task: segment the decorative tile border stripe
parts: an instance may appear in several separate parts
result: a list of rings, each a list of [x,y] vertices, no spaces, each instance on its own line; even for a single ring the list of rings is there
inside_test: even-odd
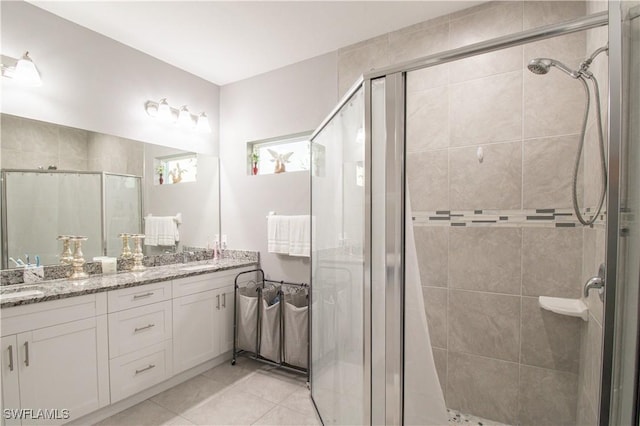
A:
[[[482,226],[515,227],[552,227],[565,228],[582,226],[572,209],[554,209],[546,208],[544,209],[507,210],[481,210],[451,211],[447,210],[427,211],[419,211],[413,212],[414,226],[433,226],[472,227]],[[603,227],[606,222],[606,212],[601,212],[593,227]],[[594,216],[590,212],[595,209],[587,208],[584,215],[587,220]]]

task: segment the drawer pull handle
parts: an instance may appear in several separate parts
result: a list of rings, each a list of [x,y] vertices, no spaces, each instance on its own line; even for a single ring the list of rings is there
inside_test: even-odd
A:
[[[155,326],[155,324],[148,324],[147,326],[136,328],[134,329],[134,333],[136,333],[140,331],[147,330]]]
[[[10,345],[8,346],[9,356],[9,370],[12,371],[14,370],[13,353],[13,349],[12,345]]]
[[[27,342],[24,343],[25,353],[25,366],[27,366],[28,367],[30,363],[29,356],[29,343]]]
[[[137,300],[137,299],[149,297],[153,295],[155,293],[153,292],[147,292],[149,293],[135,295],[133,296],[133,300]]]
[[[153,364],[149,364],[148,366],[139,370],[135,370],[135,375],[137,375],[141,373],[152,369],[156,367],[157,366]]]
[[[220,295],[218,295],[216,296],[217,302],[216,309],[219,310],[220,310]]]
[[[223,294],[222,297],[222,307],[225,308],[226,308],[226,294]]]

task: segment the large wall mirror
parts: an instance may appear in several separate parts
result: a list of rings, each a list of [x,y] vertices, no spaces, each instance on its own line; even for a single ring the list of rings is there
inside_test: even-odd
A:
[[[183,247],[207,247],[220,232],[219,181],[219,162],[217,157],[186,151],[0,113],[0,164],[2,180],[0,198],[2,218],[0,254],[3,269],[14,267],[19,258],[24,263],[28,254],[32,263],[38,255],[42,264],[58,264],[62,245],[55,238],[59,235],[84,235],[89,238],[82,248],[86,259],[104,255],[118,256],[121,249],[119,233],[145,233],[145,218],[150,215],[180,217],[176,240],[173,244],[145,245],[146,255],[181,251]]]

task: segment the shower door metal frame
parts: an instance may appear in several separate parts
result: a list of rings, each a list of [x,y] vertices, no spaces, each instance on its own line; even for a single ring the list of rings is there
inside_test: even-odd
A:
[[[8,238],[7,198],[6,191],[7,179],[6,177],[7,173],[23,173],[48,174],[61,174],[96,175],[100,176],[100,190],[101,216],[100,220],[101,226],[100,233],[102,240],[100,249],[101,255],[106,256],[107,252],[106,217],[106,175],[114,176],[134,178],[138,179],[138,184],[139,188],[138,195],[139,212],[140,220],[138,225],[140,230],[143,231],[143,214],[144,208],[143,204],[144,200],[143,190],[143,177],[134,175],[108,172],[65,170],[14,169],[2,169],[0,172],[0,181],[2,197],[1,205],[3,206],[0,216],[0,221],[2,253],[2,257],[0,260],[1,269],[10,267],[8,260]]]
[[[490,52],[537,41],[608,25],[610,19],[607,11],[573,20],[513,34],[428,56],[371,72],[364,75],[365,82],[372,79],[402,75],[402,89],[395,91],[404,99],[406,73]],[[609,355],[603,355],[599,418],[600,426],[608,425],[611,399],[611,379],[613,343],[613,323],[615,292],[615,270],[617,263],[617,246],[612,241],[617,242],[617,231],[619,203],[616,203],[618,191],[616,186],[614,193],[608,192],[608,218],[616,217],[610,224],[607,220],[607,298],[610,302],[608,307],[611,317],[611,325],[602,333],[609,338],[604,338],[603,348]],[[385,424],[402,424],[404,415],[403,385],[400,379],[400,388],[388,380],[392,377],[403,377],[404,363],[403,355],[398,359],[396,349],[386,347],[386,368],[387,386],[393,389],[387,389]],[[386,301],[398,302],[398,295],[404,295],[404,283],[399,277],[403,277],[404,261],[402,261],[402,273],[394,275],[388,272],[387,279],[396,278],[395,282],[385,282]],[[404,187],[401,195],[387,193],[387,203],[402,207],[402,214],[388,220],[386,233],[390,227],[404,231]],[[404,134],[405,103],[396,101],[399,110],[394,113],[403,117],[401,128],[387,129],[387,153],[393,152],[399,134]],[[610,131],[609,144],[609,174],[618,169],[619,135]],[[399,330],[404,337],[404,298],[397,317],[386,317],[386,331]],[[387,245],[386,259],[404,259],[404,247],[399,251],[390,250],[392,246]],[[610,108],[610,122],[614,122],[618,110]],[[371,129],[371,115],[365,117],[365,128]],[[390,314],[396,306],[387,305],[386,315]],[[401,173],[404,177],[404,166],[398,170],[396,165],[396,173]],[[610,185],[619,185],[619,179],[615,179]],[[615,97],[610,99],[610,104],[620,100]],[[387,104],[394,103],[395,99],[386,99]],[[368,204],[366,214],[370,216],[371,210]],[[392,343],[394,337],[387,337],[387,342]],[[394,169],[388,163],[387,172]],[[391,118],[387,115],[387,127]],[[386,213],[394,214],[393,208]],[[404,354],[403,346],[399,353]],[[388,271],[391,265],[387,264]]]
[[[405,274],[405,113],[405,83],[406,73],[399,72],[385,76],[385,115],[386,143],[384,149],[384,162],[386,166],[384,174],[385,188],[384,225],[384,247],[380,247],[384,252],[385,266],[384,286],[385,298],[385,328],[384,332],[385,350],[385,415],[384,424],[389,425],[404,424],[404,322],[405,290],[404,286]]]
[[[384,150],[392,160],[399,149],[403,149],[401,162],[387,165],[386,173],[393,172],[404,176],[405,89],[406,73],[507,48],[609,25],[610,48],[615,55],[609,57],[610,66],[615,73],[619,73],[619,42],[613,39],[619,32],[619,21],[615,23],[616,13],[603,12],[560,23],[541,27],[493,39],[438,53],[366,73],[349,89],[338,104],[313,134],[311,139],[315,138],[357,90],[364,85],[365,98],[365,242],[369,244],[364,250],[365,260],[364,288],[370,292],[374,290],[371,285],[372,263],[372,208],[371,131],[372,127],[371,102],[371,83],[373,79],[385,78],[393,84],[393,89],[387,89],[385,102],[388,106],[395,105],[395,111],[387,110],[386,123],[388,127]],[[365,392],[364,407],[369,409],[364,418],[367,424],[402,424],[404,413],[402,377],[404,364],[403,355],[404,348],[387,348],[385,350],[385,376],[391,389],[385,389],[385,418],[372,418],[371,413],[372,394]],[[390,243],[385,247],[386,255],[387,281],[384,286],[385,300],[395,302],[385,307],[387,315],[399,312],[394,318],[385,315],[385,331],[399,330],[401,335],[399,344],[403,345],[404,327],[404,260],[398,268],[398,260],[404,257],[404,248]],[[604,334],[612,333],[615,305],[615,268],[618,256],[617,243],[619,203],[610,196],[619,194],[619,179],[610,179],[609,188],[615,187],[613,192],[608,192],[607,213],[607,252],[606,298],[609,302],[607,308],[611,313],[605,316]],[[614,77],[609,100],[609,178],[619,168],[620,131],[610,124],[620,122],[620,92],[613,93],[620,83]],[[599,419],[600,426],[609,425],[613,339],[606,336],[603,347],[610,354],[603,356]],[[385,222],[385,230],[376,229],[376,232],[404,232],[404,186],[402,191],[387,195],[385,215],[390,215]],[[365,383],[371,385],[372,363],[371,352],[371,318],[373,314],[370,295],[365,291],[364,304],[365,341],[363,346],[365,365]],[[388,344],[398,344],[397,336],[389,336]],[[387,178],[387,189],[394,178]],[[388,380],[398,377],[399,381]],[[397,137],[402,137],[400,144]]]
[[[609,26],[608,30],[609,46],[609,88],[608,161],[607,167],[608,173],[605,261],[605,298],[603,314],[603,320],[602,365],[600,379],[600,403],[598,415],[599,426],[606,426],[610,424],[611,410],[614,397],[613,393],[614,385],[613,380],[616,312],[615,305],[617,289],[617,273],[619,253],[619,230],[621,170],[620,161],[622,134],[622,47],[621,13],[619,1],[609,2]]]

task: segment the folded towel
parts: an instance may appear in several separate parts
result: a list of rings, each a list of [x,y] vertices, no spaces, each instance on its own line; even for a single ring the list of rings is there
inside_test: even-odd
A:
[[[268,218],[268,252],[272,253],[287,254],[289,253],[289,217],[285,216],[271,215]]]
[[[179,239],[179,234],[176,222],[172,216],[161,217],[157,216],[147,216],[145,219],[145,245],[152,246],[173,246]]]
[[[308,257],[310,256],[311,236],[310,216],[306,215],[302,215],[298,216],[289,216],[289,249],[288,254],[291,256],[299,256]]]

